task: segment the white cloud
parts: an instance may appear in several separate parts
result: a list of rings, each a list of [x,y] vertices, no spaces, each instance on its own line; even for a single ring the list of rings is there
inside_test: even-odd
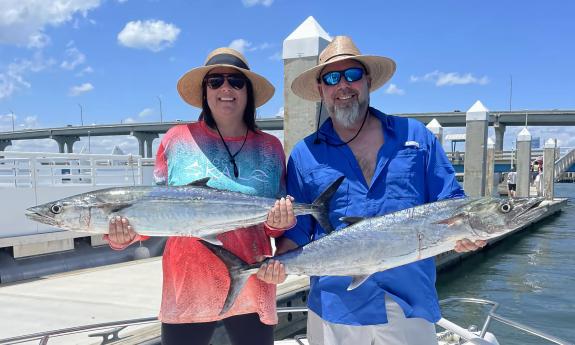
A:
[[[77,96],[84,93],[91,91],[94,89],[93,85],[90,83],[86,83],[76,86],[74,86],[70,89],[69,94],[71,96]]]
[[[274,117],[279,117],[283,118],[284,116],[284,107],[280,107],[278,111],[275,115]]]
[[[258,5],[262,5],[266,7],[268,7],[272,5],[274,0],[242,0],[243,5],[246,7],[250,7]]]
[[[265,42],[258,45],[254,45],[250,42],[244,39],[240,38],[241,39],[236,39],[231,42],[228,47],[236,50],[242,53],[248,52],[268,49],[274,46],[275,45]],[[280,58],[281,60],[281,56],[280,54]]]
[[[398,95],[404,95],[405,93],[406,92],[402,89],[398,88],[396,84],[391,83],[385,90],[384,92],[387,94]]]
[[[138,116],[143,118],[144,117],[151,116],[149,115],[154,115],[155,113],[154,109],[150,108],[145,108],[145,109],[141,111],[138,115]]]
[[[229,44],[229,48],[235,49],[243,54],[246,51],[252,46],[252,43],[244,39],[235,39]]]
[[[78,66],[85,63],[86,59],[85,55],[81,52],[75,47],[73,46],[69,46],[66,50],[65,53],[67,57],[67,59],[62,62],[60,66],[62,68],[68,70],[73,70]],[[73,45],[73,41],[72,44]]]
[[[85,74],[93,73],[94,71],[92,67],[90,66],[88,66],[86,67],[79,72],[75,74],[79,77],[86,75]]]
[[[160,20],[148,20],[146,21],[132,21],[127,23],[117,37],[119,44],[127,47],[139,49],[146,49],[157,52],[173,45],[177,38],[181,30],[173,24],[166,23]]]
[[[86,18],[87,12],[100,6],[102,0],[54,0],[50,1],[42,0],[2,0],[0,3],[0,43],[40,48],[49,43],[49,38],[44,33],[45,26],[58,26],[73,19],[74,15],[78,13]]]
[[[411,82],[430,82],[434,83],[438,87],[442,86],[461,85],[473,84],[484,85],[490,82],[487,76],[480,77],[475,77],[470,73],[462,74],[455,72],[451,72],[447,73],[436,70],[435,71],[428,73],[423,76],[411,76],[410,79]]]
[[[129,117],[125,119],[121,122],[124,123],[136,123],[136,121],[131,117]]]
[[[31,84],[24,78],[28,74],[38,72],[54,64],[56,62],[51,59],[45,60],[40,52],[36,52],[31,60],[26,59],[17,61],[9,64],[4,70],[0,70],[0,100],[9,97],[17,90],[24,88],[30,88]]]

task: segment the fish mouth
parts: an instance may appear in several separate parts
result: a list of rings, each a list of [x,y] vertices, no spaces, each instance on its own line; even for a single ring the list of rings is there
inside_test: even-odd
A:
[[[515,202],[519,202],[522,204],[518,205],[520,209],[516,216],[512,218],[514,222],[519,221],[524,221],[529,220],[536,214],[540,214],[539,205],[546,199],[542,197],[532,197],[534,198],[515,199]]]
[[[57,225],[55,220],[54,219],[50,217],[33,210],[34,209],[28,209],[26,213],[25,214],[26,217],[34,221],[36,221],[45,224],[55,226]]]

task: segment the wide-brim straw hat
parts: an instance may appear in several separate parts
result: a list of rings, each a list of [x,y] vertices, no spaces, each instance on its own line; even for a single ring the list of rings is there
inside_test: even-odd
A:
[[[178,91],[183,100],[195,107],[202,108],[202,82],[206,74],[211,70],[218,67],[230,67],[236,69],[247,77],[250,81],[253,87],[255,106],[258,107],[264,104],[271,99],[275,91],[273,85],[265,78],[251,71],[245,58],[240,52],[230,48],[217,48],[209,54],[203,66],[192,69],[185,73],[179,80],[177,86]]]
[[[370,92],[379,88],[385,84],[393,75],[396,69],[396,65],[394,61],[389,58],[381,56],[366,55],[362,55],[350,37],[346,36],[336,36],[321,53],[319,57],[318,65],[305,71],[293,80],[291,87],[292,91],[298,96],[307,100],[314,101],[321,101],[321,96],[318,89],[318,84],[321,71],[328,65],[335,62],[350,59],[355,60],[363,64],[371,78]]]

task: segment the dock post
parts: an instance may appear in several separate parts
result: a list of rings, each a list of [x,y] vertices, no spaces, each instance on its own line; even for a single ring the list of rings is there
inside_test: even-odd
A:
[[[517,197],[528,197],[530,194],[530,184],[531,180],[530,176],[531,150],[531,135],[525,126],[520,132],[517,137],[517,158],[516,162],[517,168]]]
[[[436,137],[441,145],[443,145],[443,127],[437,119],[433,118],[426,126]]]
[[[555,167],[555,163],[556,141],[550,138],[546,141],[544,146],[543,163],[543,193],[544,197],[548,200],[554,200],[554,183]]]
[[[487,145],[487,162],[486,164],[487,168],[486,175],[486,179],[485,196],[493,196],[495,195],[494,191],[497,191],[497,187],[500,182],[495,180],[496,175],[494,174],[495,160],[495,142],[490,138],[488,138]]]
[[[306,136],[312,133],[316,130],[320,106],[320,102],[307,101],[295,95],[292,91],[290,86],[293,80],[300,74],[306,70],[316,66],[318,62],[318,57],[321,52],[330,42],[331,38],[312,16],[310,16],[284,40],[282,57],[284,62],[284,150],[287,157],[295,144]]]
[[[485,192],[486,170],[487,143],[488,123],[488,110],[479,100],[466,112],[466,137],[465,148],[464,171],[464,188],[465,192],[468,196],[477,197],[483,196]]]

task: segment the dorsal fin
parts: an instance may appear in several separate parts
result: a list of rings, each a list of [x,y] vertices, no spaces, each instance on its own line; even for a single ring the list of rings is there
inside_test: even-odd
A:
[[[363,219],[367,219],[365,217],[355,216],[350,216],[348,217],[343,217],[339,218],[340,220],[341,221],[349,225],[352,225],[359,222],[365,220]]]
[[[206,178],[199,179],[191,182],[186,185],[188,186],[207,187],[208,187],[207,184],[210,179],[210,177],[204,177]]]

